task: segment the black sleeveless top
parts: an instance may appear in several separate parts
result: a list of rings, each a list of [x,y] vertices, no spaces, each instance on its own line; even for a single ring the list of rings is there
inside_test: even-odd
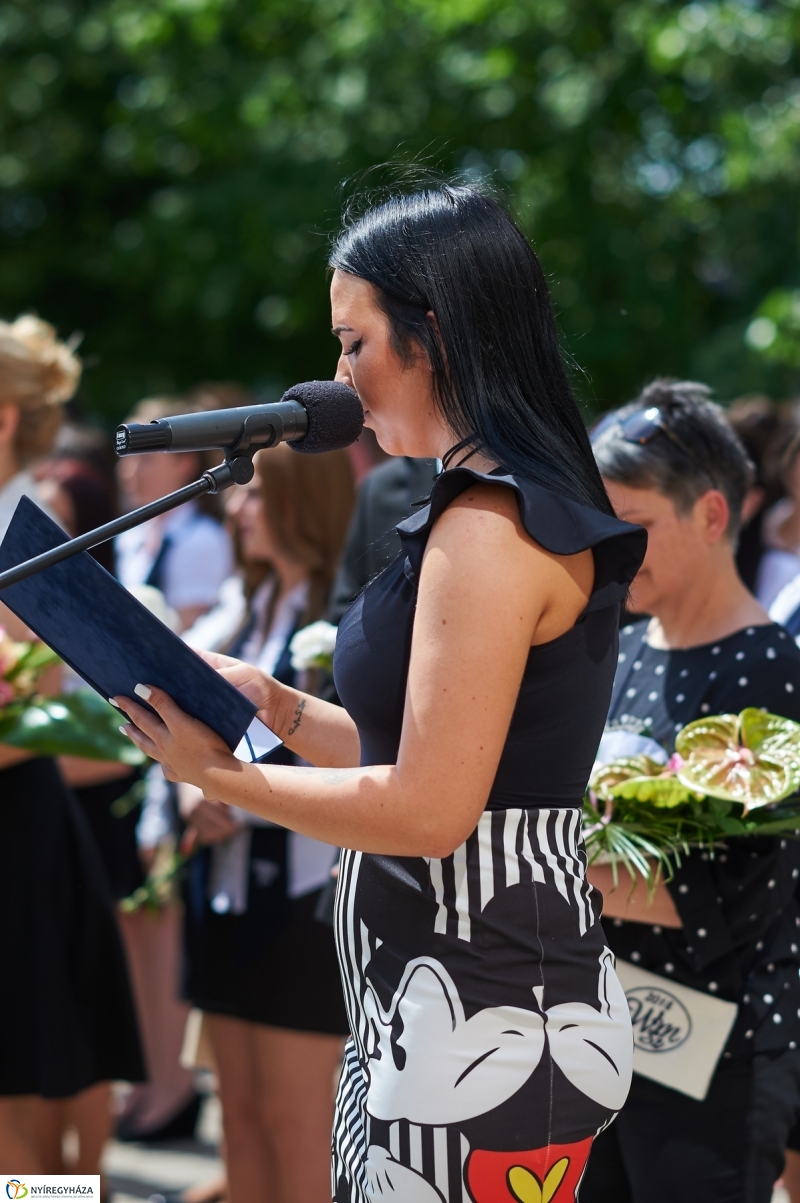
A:
[[[571,555],[592,547],[595,561],[595,584],[589,603],[573,628],[551,642],[531,648],[509,731],[486,808],[580,806],[606,720],[617,661],[619,608],[645,554],[645,531],[562,496],[532,482],[497,469],[487,475],[463,466],[443,473],[434,484],[429,504],[397,527],[403,551],[359,596],[342,618],[336,643],[334,674],[338,695],[359,729],[362,765],[396,764],[401,734],[419,573],[430,530],[446,506],[476,481],[504,485],[515,490],[525,531],[539,544],[554,554]]]

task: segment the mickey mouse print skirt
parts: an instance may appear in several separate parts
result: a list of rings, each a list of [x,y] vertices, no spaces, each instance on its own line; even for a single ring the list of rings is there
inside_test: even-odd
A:
[[[333,1199],[342,1203],[574,1203],[593,1140],[622,1107],[630,1087],[633,1048],[628,1006],[599,922],[601,897],[586,881],[579,808],[487,810],[468,840],[446,859],[399,858],[344,852],[337,895],[336,933],[351,1031],[338,1092],[333,1151]]]

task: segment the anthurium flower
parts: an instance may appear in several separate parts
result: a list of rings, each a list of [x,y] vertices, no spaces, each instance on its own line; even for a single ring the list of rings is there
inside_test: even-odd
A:
[[[666,766],[643,754],[620,758],[605,764],[595,766],[588,787],[606,802],[616,797],[651,803],[656,806],[670,808],[687,801],[694,795],[675,775],[676,763],[674,757]]]
[[[719,715],[697,720],[687,725],[676,738],[676,750],[684,762],[678,771],[678,780],[689,789],[718,798],[741,803],[745,812],[777,802],[796,792],[800,786],[800,724],[755,708],[747,708],[738,715]]]

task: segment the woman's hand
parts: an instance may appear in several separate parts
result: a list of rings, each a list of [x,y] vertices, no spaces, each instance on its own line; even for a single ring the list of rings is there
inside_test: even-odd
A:
[[[280,704],[285,688],[271,677],[250,664],[218,653],[199,651],[198,653],[207,663],[258,707],[258,716],[261,721],[278,734],[277,725],[280,720],[279,714]]]
[[[196,786],[180,783],[178,790],[178,806],[181,815],[189,825],[183,843],[189,843],[192,848],[197,843],[208,845],[221,842],[238,833],[241,829],[240,825],[233,820],[228,806],[218,800],[206,798]]]
[[[203,659],[258,707],[258,718],[285,743],[288,748],[310,763],[320,767],[354,767],[360,763],[360,742],[355,725],[343,708],[282,684],[253,666],[230,657],[210,652],[199,652]]]
[[[111,700],[133,721],[119,728],[147,755],[161,763],[165,779],[174,782],[188,782],[202,789],[206,772],[213,767],[221,767],[235,770],[241,763],[235,758],[222,738],[204,724],[186,714],[165,692],[155,687],[136,685],[136,692],[155,710],[156,714],[131,699],[120,697]]]

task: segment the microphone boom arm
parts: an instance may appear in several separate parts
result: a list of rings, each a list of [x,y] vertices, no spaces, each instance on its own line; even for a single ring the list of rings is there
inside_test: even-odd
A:
[[[313,381],[290,388],[277,403],[185,414],[144,424],[122,424],[115,433],[117,455],[169,451],[224,450],[225,461],[185,487],[83,535],[73,538],[0,574],[0,591],[82,551],[87,551],[156,516],[203,495],[214,494],[233,484],[247,484],[254,475],[253,455],[258,451],[286,441],[297,451],[308,455],[345,448],[357,439],[363,427],[363,409],[356,393],[344,384],[331,381]]]
[[[76,554],[91,549],[148,520],[205,494],[214,494],[234,484],[246,484],[252,479],[254,472],[252,456],[260,448],[256,446],[242,454],[236,454],[188,485],[83,535],[71,539],[0,574],[0,590],[12,585]]]

